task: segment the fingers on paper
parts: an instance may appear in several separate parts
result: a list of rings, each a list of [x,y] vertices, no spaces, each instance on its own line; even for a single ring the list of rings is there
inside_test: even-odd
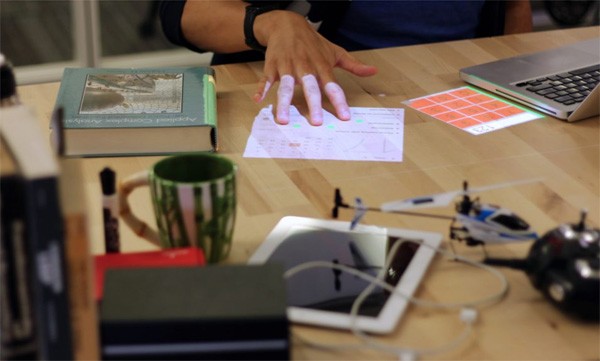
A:
[[[327,96],[334,107],[336,111],[338,118],[342,120],[349,120],[351,116],[350,112],[343,89],[335,82],[332,81],[325,84],[324,89]]]
[[[310,117],[310,123],[313,125],[321,125],[323,122],[323,111],[322,107],[321,94],[318,82],[316,78],[313,74],[307,74],[302,77],[301,81],[306,101],[309,109]]]
[[[277,93],[277,98],[276,121],[280,124],[288,124],[290,120],[290,107],[294,92],[295,81],[293,76],[287,74],[282,76],[281,75],[279,87]]]

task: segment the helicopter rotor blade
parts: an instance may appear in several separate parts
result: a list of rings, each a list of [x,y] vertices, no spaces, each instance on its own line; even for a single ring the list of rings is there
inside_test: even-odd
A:
[[[539,182],[543,180],[543,178],[536,178],[532,179],[529,179],[503,183],[495,184],[474,188],[470,188],[464,191],[460,191],[459,194],[464,194],[479,193],[496,189],[505,188],[514,186],[527,184]]]
[[[451,203],[457,195],[461,194],[464,191],[454,191],[450,192],[442,193],[426,196],[418,197],[395,201],[387,202],[381,205],[381,210],[384,212],[388,212],[426,208],[443,207]]]
[[[384,212],[390,212],[423,208],[443,207],[449,205],[458,195],[465,195],[487,191],[495,189],[504,188],[513,186],[538,182],[542,180],[541,178],[536,178],[534,179],[522,180],[473,188],[468,188],[465,184],[464,189],[431,195],[412,198],[388,202],[381,205],[381,210]]]
[[[350,228],[352,231],[364,216],[368,210],[366,206],[363,204],[362,199],[357,197],[356,199],[355,197],[355,202],[354,206],[355,212],[353,219],[352,219],[350,224]]]

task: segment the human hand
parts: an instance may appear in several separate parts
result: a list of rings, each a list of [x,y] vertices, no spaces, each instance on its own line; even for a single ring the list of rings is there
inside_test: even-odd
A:
[[[370,76],[377,72],[377,68],[365,64],[357,60],[342,48],[330,42],[315,31],[303,17],[290,11],[272,11],[258,16],[255,23],[255,35],[260,42],[267,45],[263,78],[260,82],[257,92],[254,96],[256,102],[262,101],[273,84],[278,81],[280,82],[277,94],[276,121],[280,124],[288,124],[290,120],[289,110],[293,96],[295,85],[302,85],[303,91],[309,110],[309,120],[311,124],[317,126],[323,124],[322,89],[335,109],[338,118],[345,120],[350,120],[350,113],[343,89],[336,82],[333,73],[333,68],[338,67],[358,76]]]

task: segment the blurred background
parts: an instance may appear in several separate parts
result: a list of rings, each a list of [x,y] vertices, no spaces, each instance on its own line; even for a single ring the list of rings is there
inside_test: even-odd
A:
[[[64,67],[132,67],[206,65],[210,62],[211,54],[197,54],[185,49],[171,45],[163,36],[157,16],[157,0],[51,0],[0,0],[0,51],[15,65],[18,84],[52,81],[60,79]],[[540,31],[560,28],[599,25],[599,0],[532,0],[534,31]]]

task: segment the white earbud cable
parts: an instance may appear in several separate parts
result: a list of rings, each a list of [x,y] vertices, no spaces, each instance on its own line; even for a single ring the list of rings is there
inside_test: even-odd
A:
[[[287,270],[284,274],[284,278],[289,278],[302,271],[313,268],[329,268],[339,270],[356,276],[369,282],[368,286],[362,291],[353,303],[350,314],[351,318],[351,330],[363,343],[359,345],[353,344],[326,344],[307,340],[295,335],[300,341],[312,347],[328,350],[347,350],[367,348],[396,355],[403,360],[413,360],[419,355],[428,355],[446,352],[456,347],[469,337],[473,329],[473,324],[477,317],[477,312],[474,308],[496,303],[503,299],[509,288],[508,281],[502,273],[487,265],[447,251],[433,247],[419,240],[407,239],[399,239],[390,249],[384,265],[375,277],[359,270],[341,264],[324,261],[313,261],[300,264]],[[429,301],[409,296],[400,292],[392,286],[384,281],[385,275],[398,249],[405,242],[411,242],[431,248],[436,252],[471,266],[488,271],[500,281],[500,290],[493,294],[474,301],[449,303]],[[359,310],[363,302],[377,286],[381,287],[390,292],[395,296],[399,296],[418,306],[442,309],[461,309],[460,318],[466,325],[462,332],[455,338],[446,344],[435,347],[420,349],[402,348],[378,342],[359,329],[357,323]]]

